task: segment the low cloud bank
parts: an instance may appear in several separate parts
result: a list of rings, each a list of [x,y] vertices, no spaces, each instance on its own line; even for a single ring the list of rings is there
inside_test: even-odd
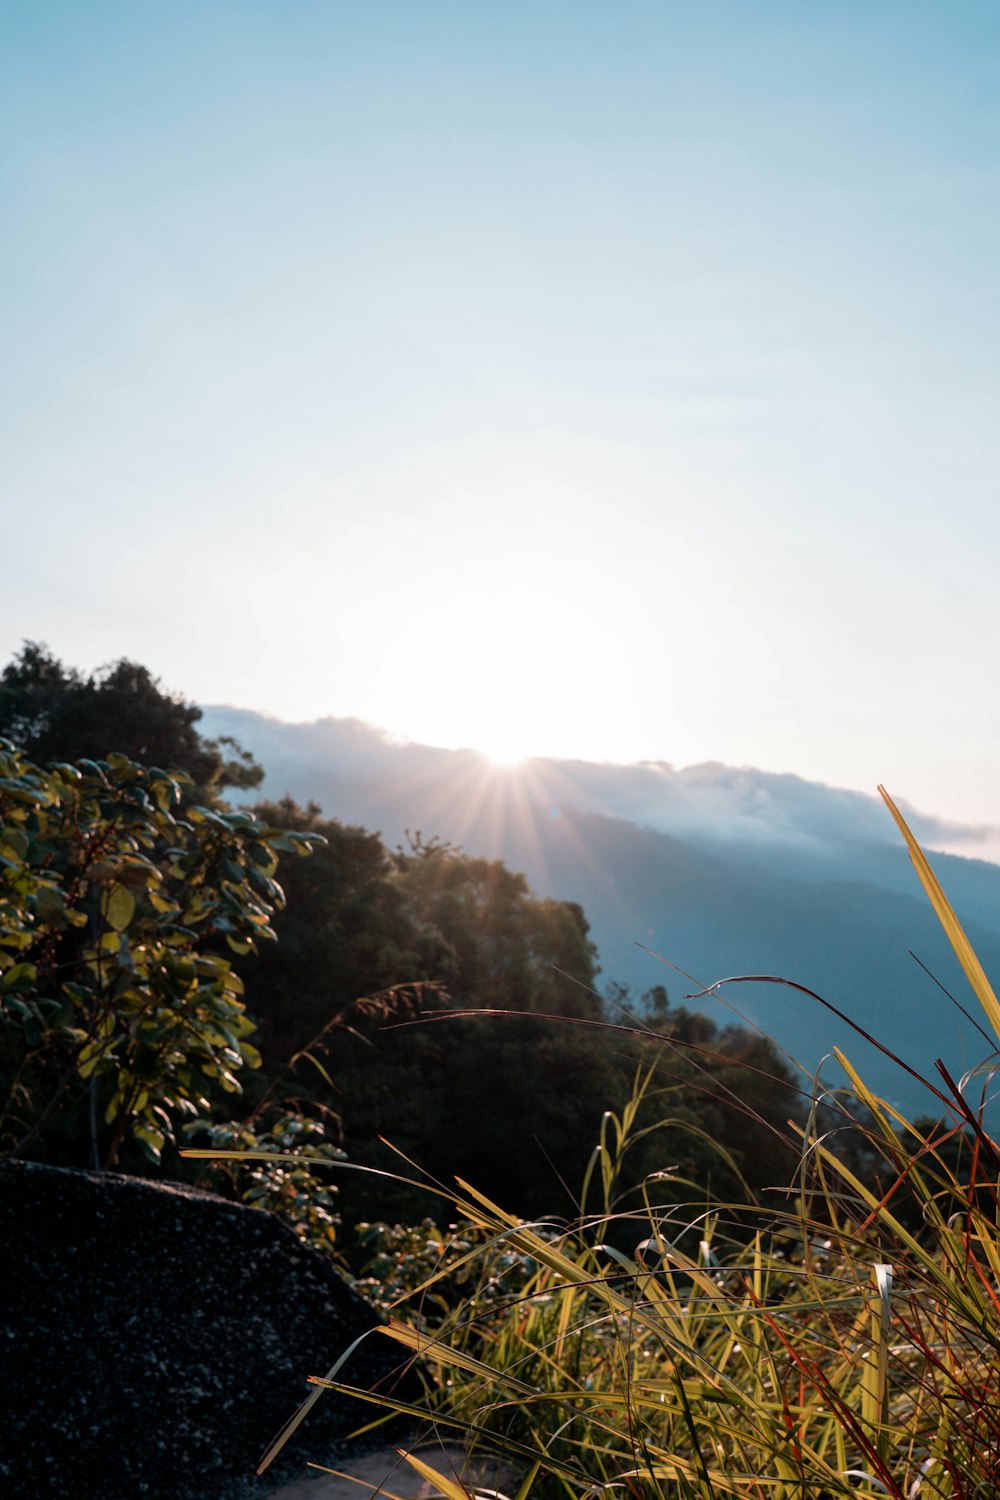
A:
[[[804,854],[843,856],[866,844],[898,848],[898,835],[878,795],[832,787],[794,775],[710,762],[678,769],[664,760],[626,765],[540,758],[519,768],[498,770],[479,754],[399,741],[358,719],[329,718],[294,725],[246,710],[215,706],[205,709],[204,730],[210,734],[232,734],[252,750],[265,767],[267,795],[314,795],[332,815],[376,817],[421,794],[432,806],[476,780],[480,796],[517,794],[589,812],[602,812],[683,839],[745,845],[749,850],[778,846]],[[1000,852],[1000,830],[984,825],[961,824],[923,813],[900,801],[915,833],[927,847],[988,859]],[[359,811],[338,811],[338,802],[345,796]]]

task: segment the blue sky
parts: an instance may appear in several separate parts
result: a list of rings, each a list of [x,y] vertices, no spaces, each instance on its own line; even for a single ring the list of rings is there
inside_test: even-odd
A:
[[[43,4],[7,6],[0,23],[4,227],[0,263],[4,571],[0,647],[6,658],[27,635],[85,668],[127,653],[189,696],[302,718],[355,713],[403,734],[490,751],[751,764],[869,790],[879,780],[932,813],[1000,823],[1000,696],[996,691],[1000,349],[1000,12],[994,4],[532,3]]]

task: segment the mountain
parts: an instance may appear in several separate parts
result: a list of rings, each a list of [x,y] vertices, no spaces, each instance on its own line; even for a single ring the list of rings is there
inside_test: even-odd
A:
[[[767,1032],[811,1073],[835,1044],[842,1047],[870,1085],[909,1112],[934,1113],[932,1096],[819,1002],[784,984],[732,984],[692,1000],[685,998],[730,975],[773,975],[805,985],[862,1025],[918,1071],[935,1080],[938,1056],[958,1075],[992,1051],[990,1042],[913,959],[911,951],[978,1021],[976,1003],[920,888],[894,826],[878,799],[784,775],[711,764],[678,770],[662,762],[623,766],[540,759],[515,768],[494,768],[479,754],[398,742],[353,718],[290,724],[246,710],[215,706],[204,711],[203,732],[234,735],[267,769],[263,795],[318,801],[325,814],[379,831],[391,847],[418,830],[524,871],[536,893],[579,901],[588,915],[601,957],[603,983],[624,982],[636,996],[656,984],[666,984],[672,1001],[705,1010],[724,1025],[736,1012]],[[1000,866],[942,851],[932,862],[988,973],[1000,973]],[[949,824],[906,810],[926,849],[976,847],[989,831]],[[825,1064],[824,1081],[843,1080],[837,1065]]]

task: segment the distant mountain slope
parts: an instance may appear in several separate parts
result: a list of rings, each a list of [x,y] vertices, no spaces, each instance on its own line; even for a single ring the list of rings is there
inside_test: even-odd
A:
[[[333,719],[295,726],[242,710],[206,709],[205,732],[234,734],[266,767],[265,795],[317,800],[326,814],[379,830],[391,845],[418,829],[524,870],[536,891],[578,901],[588,913],[606,979],[625,982],[637,993],[664,982],[675,1004],[698,987],[642,950],[649,947],[705,985],[738,974],[773,974],[803,983],[853,1017],[924,1073],[940,1055],[959,1073],[985,1055],[989,1046],[908,955],[910,948],[974,1014],[976,1005],[923,895],[889,818],[876,799],[787,777],[710,765],[676,773],[669,766],[591,766],[583,762],[535,761],[518,770],[496,770],[476,754],[394,743],[359,721]],[[815,1001],[785,986],[739,985],[694,1002],[725,1024],[730,1001],[811,1070],[834,1044],[842,1046],[870,1083],[910,1110],[930,1110],[931,1098]],[[1000,975],[1000,866],[940,853],[933,861],[988,972]],[[925,844],[974,842],[976,833],[913,814],[913,822]]]

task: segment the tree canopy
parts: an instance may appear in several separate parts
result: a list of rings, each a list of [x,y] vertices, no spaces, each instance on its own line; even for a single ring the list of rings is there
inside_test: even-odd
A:
[[[273,919],[278,940],[242,966],[265,1062],[253,1092],[297,1056],[293,1088],[339,1112],[347,1154],[359,1164],[391,1170],[401,1165],[384,1140],[444,1182],[459,1174],[521,1213],[532,1215],[570,1207],[570,1194],[579,1187],[605,1111],[624,1106],[638,1068],[654,1068],[646,1109],[647,1124],[658,1107],[674,1124],[634,1157],[635,1173],[660,1169],[666,1152],[682,1177],[743,1189],[713,1142],[718,1141],[754,1185],[782,1176],[777,1132],[797,1105],[786,1072],[770,1045],[681,1007],[673,1010],[662,987],[631,1005],[621,988],[610,1011],[597,991],[597,956],[579,905],[533,895],[523,877],[502,865],[416,835],[406,848],[389,851],[378,836],[285,801],[256,808],[265,825],[321,833],[325,841],[310,859],[282,867],[287,904]],[[349,1218],[421,1217],[429,1208],[425,1197],[393,1188],[383,1179],[353,1178],[343,1203]],[[605,1021],[622,1022],[622,1004],[637,1017],[634,1034],[603,1030]]]
[[[262,780],[263,769],[234,741],[204,739],[196,729],[202,709],[166,691],[145,667],[124,658],[87,675],[62,663],[42,644],[29,641],[0,674],[0,735],[15,743],[36,761],[101,759],[114,751],[144,765],[183,772],[199,789],[252,788]]]

